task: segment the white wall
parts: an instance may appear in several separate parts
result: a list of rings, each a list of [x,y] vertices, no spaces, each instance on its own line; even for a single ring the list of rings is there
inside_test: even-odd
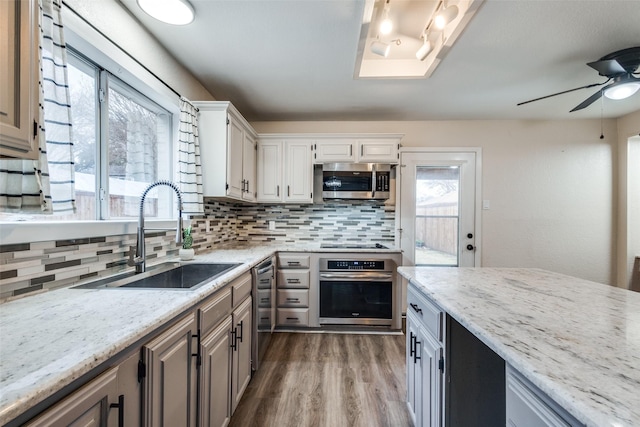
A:
[[[253,122],[253,126],[259,132],[381,132],[404,133],[403,146],[482,147],[482,198],[490,200],[492,209],[482,211],[482,266],[511,267],[537,267],[568,274],[604,283],[615,283],[615,239],[614,162],[616,158],[617,133],[616,120],[604,120],[604,139],[600,139],[600,120],[538,121],[450,121],[428,122]]]

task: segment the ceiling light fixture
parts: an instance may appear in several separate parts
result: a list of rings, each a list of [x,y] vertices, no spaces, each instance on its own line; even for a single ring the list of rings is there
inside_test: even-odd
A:
[[[379,26],[379,33],[385,35],[386,35],[390,34],[393,29],[393,23],[389,17],[389,7],[390,9],[389,2],[391,0],[387,0],[385,5],[384,8],[383,14],[383,18]]]
[[[174,25],[185,25],[191,23],[194,19],[195,15],[194,10],[190,3],[186,0],[137,0],[139,7],[146,13],[156,19],[163,22]]]
[[[390,45],[386,43],[376,40],[371,43],[371,52],[378,55],[385,57],[387,57],[390,51]]]
[[[416,58],[421,61],[424,61],[430,52],[431,52],[432,48],[431,42],[428,39],[428,33],[424,32],[422,37],[424,42],[422,46],[420,47],[416,53]]]
[[[621,100],[629,97],[635,94],[640,88],[640,81],[630,81],[618,84],[614,84],[604,89],[604,95],[608,98],[614,100]]]
[[[451,5],[445,8],[444,8],[435,16],[434,20],[434,24],[436,28],[441,30],[443,29],[456,18],[459,12],[457,5]]]

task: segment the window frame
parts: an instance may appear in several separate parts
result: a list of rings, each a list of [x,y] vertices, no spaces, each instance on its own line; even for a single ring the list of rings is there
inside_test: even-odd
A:
[[[65,13],[65,37],[68,46],[90,62],[97,65],[167,111],[172,115],[170,135],[170,150],[174,157],[176,152],[180,110],[178,96],[156,77],[137,63],[124,52],[73,14]],[[83,220],[69,221],[34,220],[24,221],[0,221],[0,239],[3,245],[47,241],[75,239],[128,234],[136,234],[138,218]],[[153,228],[175,228],[175,219],[155,219],[149,218],[144,221]],[[172,159],[170,172],[172,179],[175,173],[175,158]],[[101,153],[100,161],[106,161],[105,153]],[[98,182],[96,185],[97,191],[96,198],[100,198]],[[107,170],[102,167],[103,174]]]

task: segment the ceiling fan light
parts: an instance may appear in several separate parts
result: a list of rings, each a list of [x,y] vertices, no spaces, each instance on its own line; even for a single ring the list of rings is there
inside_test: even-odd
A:
[[[604,90],[604,94],[607,98],[615,100],[619,100],[627,98],[631,96],[637,92],[640,88],[640,82],[627,82],[618,85],[614,85],[605,89]]]
[[[378,55],[385,57],[387,57],[390,51],[390,45],[386,43],[379,41],[374,41],[371,45],[371,52]]]
[[[457,5],[451,5],[441,10],[435,17],[434,20],[434,24],[436,28],[442,30],[457,17],[459,11]]]
[[[139,7],[146,13],[159,21],[174,25],[185,25],[191,23],[195,16],[194,10],[190,3],[186,0],[137,0]]]
[[[421,61],[424,61],[430,52],[432,48],[430,41],[428,41],[425,35],[425,40],[424,44],[420,47],[416,53],[416,58]]]

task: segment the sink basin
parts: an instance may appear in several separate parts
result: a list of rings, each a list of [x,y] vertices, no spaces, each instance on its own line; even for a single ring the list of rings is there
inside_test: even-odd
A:
[[[129,272],[101,279],[74,287],[74,289],[94,289],[109,288],[126,289],[130,288],[145,289],[193,289],[223,274],[242,264],[239,263],[190,263],[186,264],[172,263],[166,263],[151,268],[144,273],[136,274],[133,272]]]

